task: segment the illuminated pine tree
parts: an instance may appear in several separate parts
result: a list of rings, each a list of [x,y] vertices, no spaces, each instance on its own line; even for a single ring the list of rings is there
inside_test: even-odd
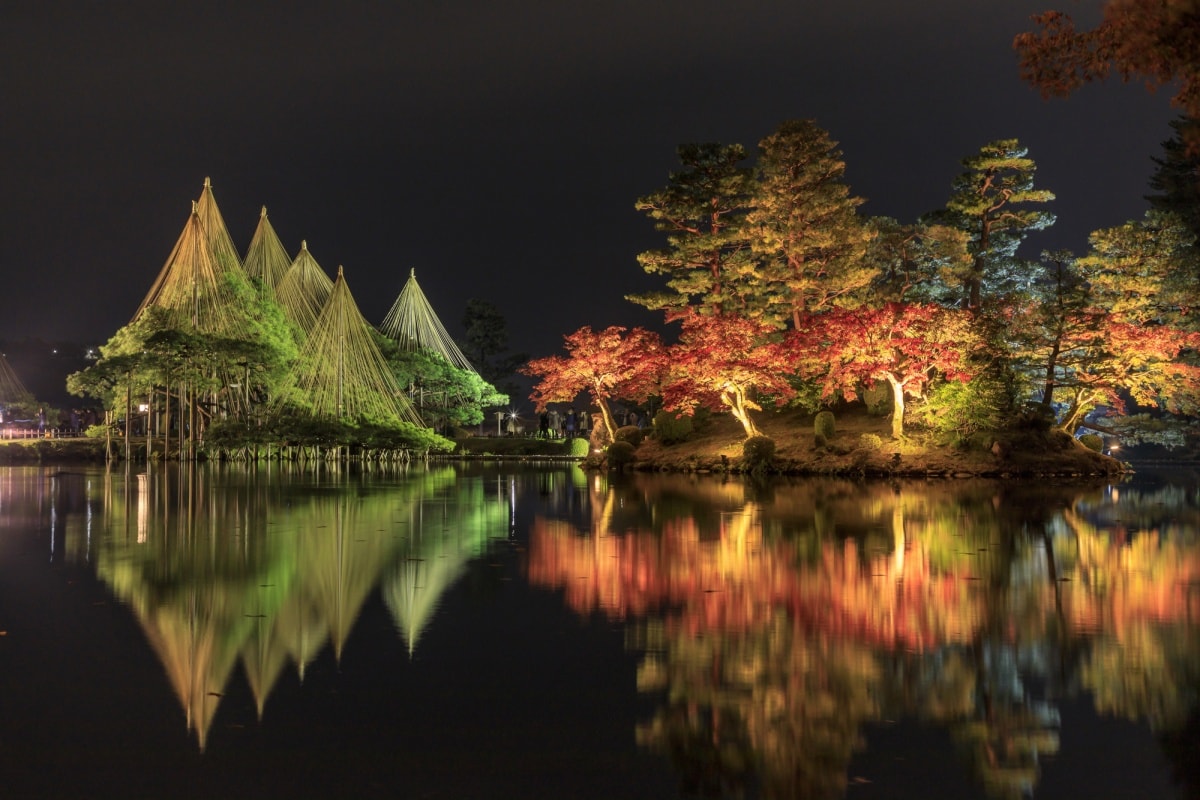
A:
[[[637,259],[647,273],[666,276],[669,290],[629,296],[630,300],[651,309],[677,308],[698,304],[716,312],[740,310],[748,301],[747,282],[754,274],[754,261],[744,229],[744,217],[751,201],[752,172],[739,164],[747,157],[743,146],[704,143],[682,145],[677,150],[683,169],[670,175],[668,187],[638,200],[635,207],[654,220],[656,229],[667,234],[668,247],[642,252]]]
[[[962,161],[965,171],[952,183],[953,192],[945,208],[929,215],[928,221],[953,226],[969,234],[968,250],[972,257],[970,266],[963,272],[950,276],[950,290],[958,293],[962,306],[978,310],[986,297],[1002,296],[1027,287],[1035,271],[1029,264],[1017,258],[1017,249],[1029,232],[1043,229],[1054,223],[1055,217],[1051,213],[1028,205],[1047,203],[1055,198],[1051,192],[1034,188],[1035,163],[1016,139],[994,141],[983,146],[977,154]]]
[[[12,404],[33,402],[33,398],[9,364],[5,356],[0,353],[0,408]]]
[[[852,196],[844,180],[845,164],[829,134],[810,120],[787,121],[760,142],[753,208],[746,217],[747,231],[755,253],[763,257],[760,289],[754,299],[767,305],[766,318],[784,327],[789,321],[795,328],[806,313],[827,310],[838,305],[853,304],[877,274],[871,263],[863,257],[874,234],[855,211],[864,200]]]
[[[243,327],[231,288],[223,276],[224,270],[213,251],[203,223],[198,203],[194,202],[191,214],[175,246],[134,316],[136,321],[149,306],[157,307],[169,312],[176,327],[195,333],[237,336]]]

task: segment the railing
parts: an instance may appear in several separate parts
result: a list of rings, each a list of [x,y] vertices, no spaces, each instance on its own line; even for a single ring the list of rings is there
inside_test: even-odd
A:
[[[49,438],[77,438],[83,436],[83,431],[66,428],[48,428],[41,430],[37,427],[21,427],[10,425],[0,426],[0,439],[7,440]]]

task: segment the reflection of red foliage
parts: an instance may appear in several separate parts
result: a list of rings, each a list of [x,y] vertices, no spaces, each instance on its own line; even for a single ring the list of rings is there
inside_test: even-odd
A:
[[[854,541],[824,545],[818,564],[802,565],[790,543],[763,544],[759,528],[738,517],[730,517],[716,541],[700,541],[693,521],[684,519],[668,524],[662,534],[582,535],[565,522],[537,519],[530,535],[529,581],[534,584],[564,589],[568,605],[582,615],[601,610],[615,619],[642,615],[658,610],[691,634],[709,631],[736,632],[766,624],[778,613],[786,612],[798,628],[890,647],[923,649],[969,638],[982,622],[981,599],[970,585],[955,576],[931,574],[927,556],[920,544],[908,548],[900,558],[892,552],[863,560]]]
[[[1085,538],[1081,541],[1082,563],[1074,576],[1061,587],[1064,608],[1073,628],[1082,632],[1103,631],[1121,637],[1127,628],[1146,622],[1161,623],[1200,618],[1200,596],[1195,587],[1200,586],[1200,558],[1193,548],[1185,547],[1172,540],[1163,541],[1156,532],[1141,531],[1126,545],[1113,542],[1102,543]]]

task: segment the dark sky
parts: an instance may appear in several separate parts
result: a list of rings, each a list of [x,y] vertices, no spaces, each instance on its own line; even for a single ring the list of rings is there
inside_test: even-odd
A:
[[[868,200],[863,211],[909,220],[944,203],[961,159],[992,139],[1019,137],[1039,164],[1038,183],[1056,193],[1057,226],[1029,242],[1029,256],[1049,247],[1083,251],[1089,231],[1142,216],[1147,177],[1173,115],[1167,96],[1113,83],[1089,88],[1067,101],[1044,101],[1018,79],[1011,38],[1055,0],[773,2],[696,0],[573,3],[560,0],[297,3],[17,2],[0,8],[0,337],[102,342],[131,317],[172,248],[207,175],[238,248],[248,246],[262,204],[293,255],[303,239],[329,274],[344,264],[349,286],[367,319],[380,324],[411,269],[450,331],[458,335],[467,298],[491,299],[509,319],[513,349],[540,356],[559,351],[562,335],[583,325],[656,324],[658,318],[622,297],[659,285],[636,264],[636,253],[663,244],[648,219],[633,210],[634,200],[665,185],[679,143],[693,141],[756,143],[787,118],[813,118],[841,143],[852,191]],[[1085,23],[1095,19],[1100,3],[1057,0]]]

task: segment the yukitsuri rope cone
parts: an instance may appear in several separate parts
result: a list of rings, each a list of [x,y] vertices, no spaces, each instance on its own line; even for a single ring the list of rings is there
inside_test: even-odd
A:
[[[168,310],[178,320],[178,324],[195,332],[231,336],[241,333],[244,326],[244,318],[237,313],[233,295],[221,276],[226,268],[221,266],[213,251],[198,208],[199,204],[194,201],[191,214],[173,250],[134,316],[136,321],[148,307],[155,306]]]
[[[242,268],[240,257],[227,228],[212,191],[211,179],[206,177],[204,183],[201,196],[197,202],[197,208],[207,235],[212,252],[218,265],[223,269]]]
[[[346,421],[359,419],[408,421],[423,428],[423,423],[397,384],[395,377],[374,340],[374,329],[361,314],[345,282],[343,270],[340,266],[329,298],[309,333],[294,374],[293,383],[317,417]],[[287,397],[292,392],[284,391],[279,397]]]
[[[263,205],[258,224],[246,254],[243,266],[248,276],[259,281],[261,293],[267,297],[274,297],[276,288],[291,266],[292,261],[270,222],[267,215],[267,209]]]
[[[275,288],[276,298],[287,316],[307,335],[312,329],[333,288],[333,282],[319,265],[303,240],[300,251]]]
[[[0,405],[32,401],[32,396],[11,367],[4,355],[0,353]]]
[[[438,353],[459,368],[475,372],[474,368],[445,329],[417,282],[414,269],[410,271],[410,277],[384,320],[381,331],[405,350],[427,349]]]

